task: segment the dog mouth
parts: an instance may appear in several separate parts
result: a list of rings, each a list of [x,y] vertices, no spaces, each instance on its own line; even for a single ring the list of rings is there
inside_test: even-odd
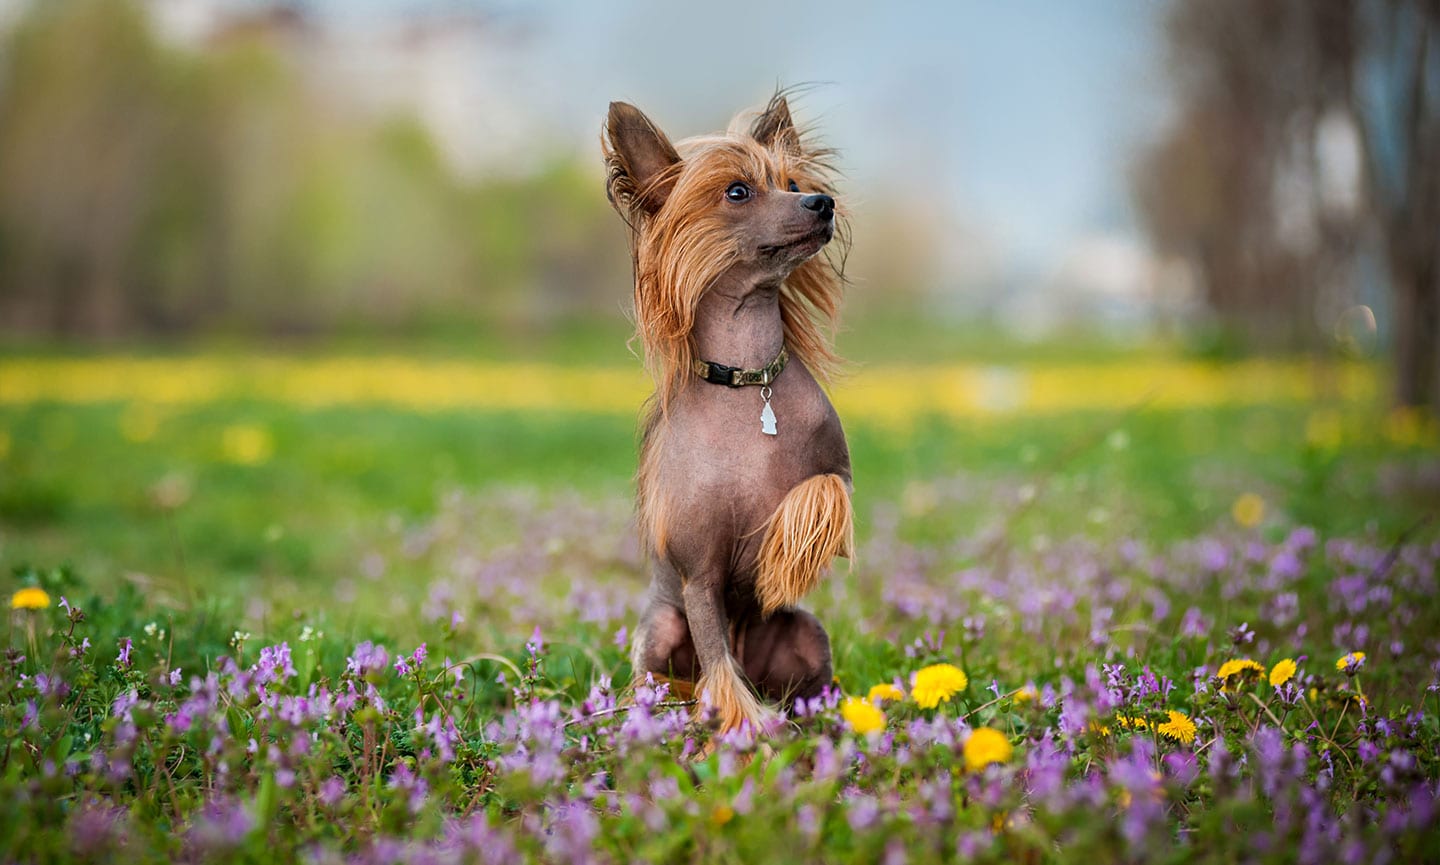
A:
[[[758,248],[759,254],[769,257],[789,257],[794,254],[803,252],[804,256],[812,255],[825,245],[832,237],[834,232],[833,223],[827,223],[795,239],[779,244],[763,245]]]

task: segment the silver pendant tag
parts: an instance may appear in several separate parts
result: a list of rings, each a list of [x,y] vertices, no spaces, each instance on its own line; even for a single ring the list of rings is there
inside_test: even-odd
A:
[[[777,435],[776,418],[770,404],[770,398],[773,391],[767,386],[761,388],[761,394],[764,404],[761,415],[761,428],[763,434],[774,436]]]

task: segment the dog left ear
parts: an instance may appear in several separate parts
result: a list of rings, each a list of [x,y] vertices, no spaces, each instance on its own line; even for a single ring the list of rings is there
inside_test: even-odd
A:
[[[753,123],[750,134],[759,143],[767,147],[777,147],[796,154],[800,152],[800,135],[794,124],[785,95],[777,93],[770,101],[766,108]]]
[[[653,122],[634,106],[623,102],[611,102],[602,143],[607,169],[607,195],[614,206],[624,214],[654,213],[660,209],[674,185],[676,174],[670,170],[682,160],[666,136]]]

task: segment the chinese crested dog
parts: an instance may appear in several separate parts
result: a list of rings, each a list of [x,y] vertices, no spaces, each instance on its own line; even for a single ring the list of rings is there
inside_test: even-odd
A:
[[[843,212],[834,198],[828,152],[797,130],[782,92],[747,123],[741,117],[728,132],[673,142],[632,104],[612,102],[602,137],[609,199],[631,229],[636,330],[656,390],[646,409],[638,473],[638,520],[645,548],[654,565],[650,596],[632,644],[635,675],[665,678],[678,690],[701,694],[716,709],[723,731],[763,728],[774,712],[765,705],[813,697],[832,681],[830,643],[818,619],[795,605],[817,584],[835,556],[850,556],[853,541],[850,458],[841,423],[821,384],[838,363],[831,341],[843,282],[839,267],[820,252],[841,233]]]

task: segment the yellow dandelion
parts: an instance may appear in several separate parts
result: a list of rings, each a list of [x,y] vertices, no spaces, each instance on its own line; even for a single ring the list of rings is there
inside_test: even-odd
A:
[[[1272,687],[1278,687],[1289,681],[1297,671],[1297,665],[1293,659],[1286,658],[1275,663],[1269,674],[1269,682]]]
[[[968,685],[968,678],[962,670],[950,664],[935,664],[921,669],[915,673],[912,685],[912,694],[917,704],[922,708],[935,708],[941,702],[948,702],[953,695],[966,689]]]
[[[265,427],[253,424],[234,424],[225,428],[222,435],[222,451],[226,460],[235,464],[252,466],[264,463],[274,454],[274,439]]]
[[[1337,660],[1335,664],[1336,670],[1350,674],[1356,671],[1366,658],[1365,652],[1357,651],[1348,653]]]
[[[1196,726],[1190,718],[1180,712],[1172,710],[1168,712],[1169,720],[1157,726],[1157,732],[1162,735],[1186,745],[1193,743],[1197,730]]]
[[[1013,696],[1013,701],[1017,704],[1027,703],[1033,701],[1038,695],[1037,689],[1033,685],[1027,684],[1015,692]]]
[[[895,701],[903,700],[905,695],[902,690],[890,683],[882,683],[873,686],[869,691],[866,698],[871,703],[877,705],[886,700]]]
[[[1111,730],[1109,726],[1100,724],[1097,722],[1091,721],[1088,725],[1089,731],[1101,736],[1108,736],[1111,734]]]
[[[1247,658],[1241,659],[1232,659],[1225,662],[1218,671],[1217,676],[1222,679],[1227,679],[1238,674],[1250,671],[1264,672],[1264,668],[1256,662]]]
[[[885,716],[881,710],[869,702],[859,698],[852,697],[846,699],[842,705],[841,712],[843,718],[852,730],[858,734],[865,735],[879,732],[885,729],[886,723]]]
[[[1149,723],[1145,718],[1138,716],[1117,715],[1116,720],[1121,726],[1127,729],[1132,729],[1139,730],[1148,729]]]
[[[1013,750],[1008,738],[1000,731],[987,727],[974,729],[963,745],[963,753],[966,766],[971,771],[979,771],[991,763],[1004,763],[1010,760]]]
[[[32,586],[19,589],[12,596],[10,605],[12,609],[27,609],[31,610],[48,608],[50,604],[50,596],[41,588]]]
[[[730,805],[722,804],[715,807],[710,814],[710,823],[715,827],[723,826],[730,822],[734,818],[735,814],[734,810]]]
[[[1263,676],[1265,672],[1264,666],[1248,658],[1227,660],[1219,669],[1217,676],[1223,683],[1221,690],[1227,692],[1233,690],[1232,685],[1238,685],[1240,682],[1231,682],[1232,679],[1244,680],[1252,673]]]
[[[1232,516],[1236,523],[1245,528],[1252,528],[1258,525],[1264,519],[1265,507],[1264,501],[1259,495],[1252,493],[1245,493],[1237,498],[1232,507]]]

